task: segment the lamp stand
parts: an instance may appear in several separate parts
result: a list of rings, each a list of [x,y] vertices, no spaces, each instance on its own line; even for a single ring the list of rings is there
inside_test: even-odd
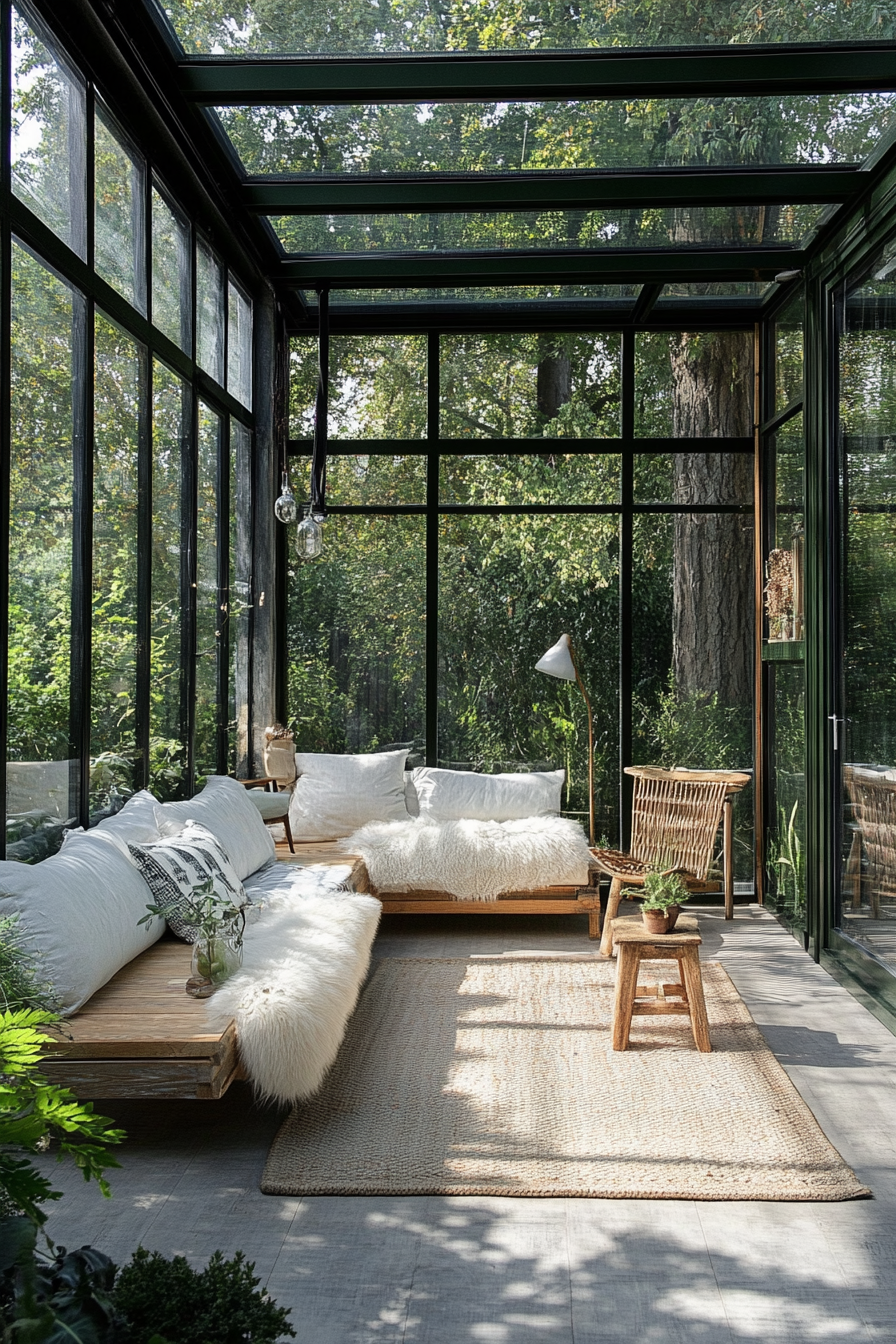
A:
[[[579,671],[578,661],[571,640],[569,640],[569,650],[576,676],[576,681],[585,701],[588,719],[588,767],[589,797],[589,840],[591,847],[595,847],[595,814],[594,791],[594,755],[593,722],[591,704]]]

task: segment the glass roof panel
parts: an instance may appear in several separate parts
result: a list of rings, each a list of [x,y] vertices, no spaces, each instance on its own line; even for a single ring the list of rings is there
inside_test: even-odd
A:
[[[720,245],[735,248],[771,244],[799,244],[817,224],[828,207],[816,205],[768,207],[754,206],[585,211],[581,210],[411,214],[283,216],[270,219],[287,252],[312,253],[484,250],[568,250],[697,245]]]
[[[579,301],[604,302],[630,302],[640,290],[639,285],[565,285],[561,286],[505,286],[461,288],[441,287],[366,289],[331,289],[329,293],[330,306],[378,303],[460,303],[497,305],[511,303],[558,303]],[[317,294],[310,290],[302,290],[300,295],[309,306],[317,306]]]
[[[727,281],[725,282],[693,282],[671,283],[665,285],[659,297],[658,303],[668,299],[687,299],[704,297],[713,298],[760,298],[776,286],[773,281]]]
[[[215,109],[248,174],[428,172],[506,172],[539,170],[828,164],[863,163],[896,115],[896,93],[678,100],[399,104],[328,106],[236,106]]]
[[[890,40],[896,37],[896,20],[891,6],[856,0],[781,0],[778,4],[757,5],[754,0],[715,0],[696,5],[690,0],[619,4],[560,5],[551,0],[496,0],[476,6],[460,0],[309,0],[167,0],[163,5],[184,48],[188,53],[354,53],[554,50],[611,47],[663,47],[791,42]]]

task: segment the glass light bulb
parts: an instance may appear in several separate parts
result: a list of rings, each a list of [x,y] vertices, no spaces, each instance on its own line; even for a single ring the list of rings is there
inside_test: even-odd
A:
[[[297,528],[297,547],[300,558],[311,559],[318,557],[321,553],[322,547],[322,533],[320,525],[309,513],[302,519]]]
[[[295,522],[298,516],[298,505],[289,485],[288,476],[284,471],[282,479],[281,493],[275,502],[274,507],[275,517],[281,522],[287,524]]]

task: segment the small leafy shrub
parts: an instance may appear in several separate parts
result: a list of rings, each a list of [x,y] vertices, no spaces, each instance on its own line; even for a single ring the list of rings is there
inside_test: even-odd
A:
[[[643,889],[636,887],[624,889],[624,894],[643,898],[643,909],[666,912],[671,905],[680,905],[688,900],[690,894],[682,877],[678,873],[653,871],[645,874]]]
[[[289,1313],[258,1288],[260,1281],[254,1274],[254,1264],[246,1261],[241,1251],[231,1260],[225,1260],[221,1252],[215,1252],[204,1270],[193,1270],[182,1255],[169,1260],[157,1253],[138,1248],[129,1264],[120,1270],[113,1295],[114,1308],[127,1323],[121,1339],[128,1344],[153,1344],[154,1336],[161,1336],[165,1344],[273,1344],[284,1335],[296,1335],[287,1319]]]

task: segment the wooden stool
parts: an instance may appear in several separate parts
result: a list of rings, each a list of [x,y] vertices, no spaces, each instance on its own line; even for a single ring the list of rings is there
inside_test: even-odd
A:
[[[710,1052],[711,1048],[698,949],[702,941],[698,931],[698,922],[695,916],[680,915],[674,931],[663,935],[651,934],[639,916],[614,919],[612,926],[612,938],[618,950],[618,957],[613,1022],[613,1050],[623,1051],[628,1048],[632,1015],[685,1014],[690,1017],[694,1040],[699,1052]],[[645,959],[676,960],[679,964],[679,982],[654,986],[638,985],[639,964]]]

